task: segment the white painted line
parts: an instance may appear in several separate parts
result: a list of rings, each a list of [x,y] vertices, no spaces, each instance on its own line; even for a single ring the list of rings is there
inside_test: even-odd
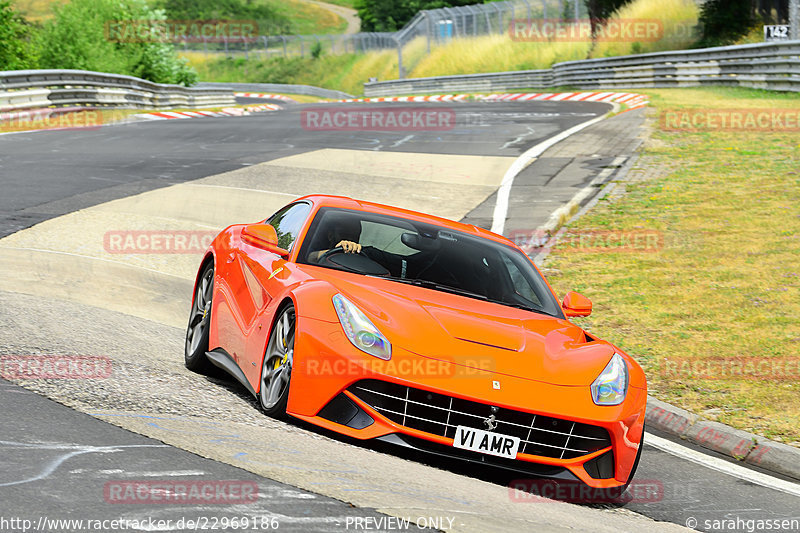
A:
[[[177,471],[154,471],[132,472],[124,473],[128,477],[168,477],[191,476],[201,476],[206,475],[206,472],[194,470],[179,470]]]
[[[503,234],[508,207],[510,192],[515,177],[531,162],[549,148],[576,133],[604,119],[606,114],[579,124],[552,137],[542,142],[525,152],[516,159],[505,173],[497,194],[497,199],[494,210],[491,231],[498,234]],[[613,104],[614,108],[612,112],[616,112],[620,106]]]
[[[790,482],[764,474],[694,450],[647,432],[644,443],[675,456],[737,478],[743,480],[772,489],[800,497],[800,484]]]
[[[247,191],[288,196],[295,198],[299,196],[296,194],[265,190],[239,187],[220,185],[205,184],[191,183],[184,183],[180,185],[192,187],[201,187],[218,188]]]
[[[161,275],[175,278],[183,280],[187,280],[188,278],[133,264],[104,258],[62,251],[33,248],[29,247],[0,246],[0,249],[30,251],[34,252],[64,255],[97,261],[115,264],[125,267],[133,268],[147,271]]]
[[[392,148],[400,145],[413,139],[415,135],[412,134],[405,137],[397,141],[393,144],[391,146]]]

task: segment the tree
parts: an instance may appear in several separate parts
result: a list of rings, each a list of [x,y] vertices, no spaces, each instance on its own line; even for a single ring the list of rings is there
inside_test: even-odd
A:
[[[132,75],[160,83],[178,83],[190,85],[197,81],[196,73],[178,56],[170,43],[139,38],[134,32],[130,36],[114,33],[115,25],[131,28],[138,24],[150,24],[154,21],[165,21],[165,13],[149,6],[145,0],[74,0],[56,9],[55,17],[43,27],[39,38],[40,58],[40,68],[77,69]]]
[[[700,46],[718,46],[732,43],[747,33],[754,23],[752,0],[707,0],[701,10],[700,20],[703,30],[703,36],[700,42]]]
[[[368,32],[389,32],[399,30],[420,11],[441,8],[475,4],[477,0],[355,0],[355,7],[361,20],[361,31]]]
[[[31,28],[22,16],[16,12],[9,0],[0,0],[0,71],[7,70],[20,70],[36,68],[36,56],[30,40]]]
[[[585,4],[587,8],[593,35],[597,34],[597,28],[600,26],[618,9],[631,1],[632,0],[585,0]]]

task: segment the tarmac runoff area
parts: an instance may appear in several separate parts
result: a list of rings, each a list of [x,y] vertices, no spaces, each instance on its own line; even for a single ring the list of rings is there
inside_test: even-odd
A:
[[[122,232],[161,232],[160,246],[165,246],[164,232],[184,233],[191,249],[191,235],[215,232],[232,223],[261,220],[297,196],[312,193],[336,193],[413,209],[459,220],[494,193],[513,158],[402,153],[402,159],[419,166],[418,179],[401,179],[397,174],[400,154],[341,150],[322,150],[282,159],[102,204],[52,219],[0,240],[0,288],[8,305],[29,311],[15,319],[24,331],[34,332],[26,345],[33,349],[57,338],[65,353],[111,356],[115,370],[106,380],[63,380],[56,384],[45,380],[21,383],[27,388],[116,425],[215,460],[304,489],[401,518],[420,516],[455,517],[448,531],[679,531],[684,527],[651,520],[624,509],[594,509],[554,501],[519,505],[504,487],[335,440],[295,424],[287,424],[265,417],[234,383],[221,384],[189,372],[182,366],[183,334],[200,253],[119,253],[124,240],[111,240]]]

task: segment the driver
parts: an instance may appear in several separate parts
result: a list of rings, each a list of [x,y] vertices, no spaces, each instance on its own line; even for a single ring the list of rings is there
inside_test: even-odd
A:
[[[345,253],[360,253],[362,250],[362,245],[358,243],[361,231],[361,224],[359,220],[354,218],[347,217],[345,218],[338,218],[327,225],[326,232],[328,248],[309,253],[309,262],[318,262],[321,257],[331,249],[341,247]]]

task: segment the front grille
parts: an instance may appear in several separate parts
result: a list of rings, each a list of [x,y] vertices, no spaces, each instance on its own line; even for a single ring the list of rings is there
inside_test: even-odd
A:
[[[362,380],[350,386],[349,391],[381,414],[397,424],[424,432],[449,438],[454,438],[457,425],[486,430],[484,423],[492,413],[492,406],[406,386],[377,380]],[[601,427],[508,409],[500,408],[495,414],[497,426],[494,432],[521,438],[520,453],[563,459],[579,457],[610,446],[611,442],[607,431]]]

